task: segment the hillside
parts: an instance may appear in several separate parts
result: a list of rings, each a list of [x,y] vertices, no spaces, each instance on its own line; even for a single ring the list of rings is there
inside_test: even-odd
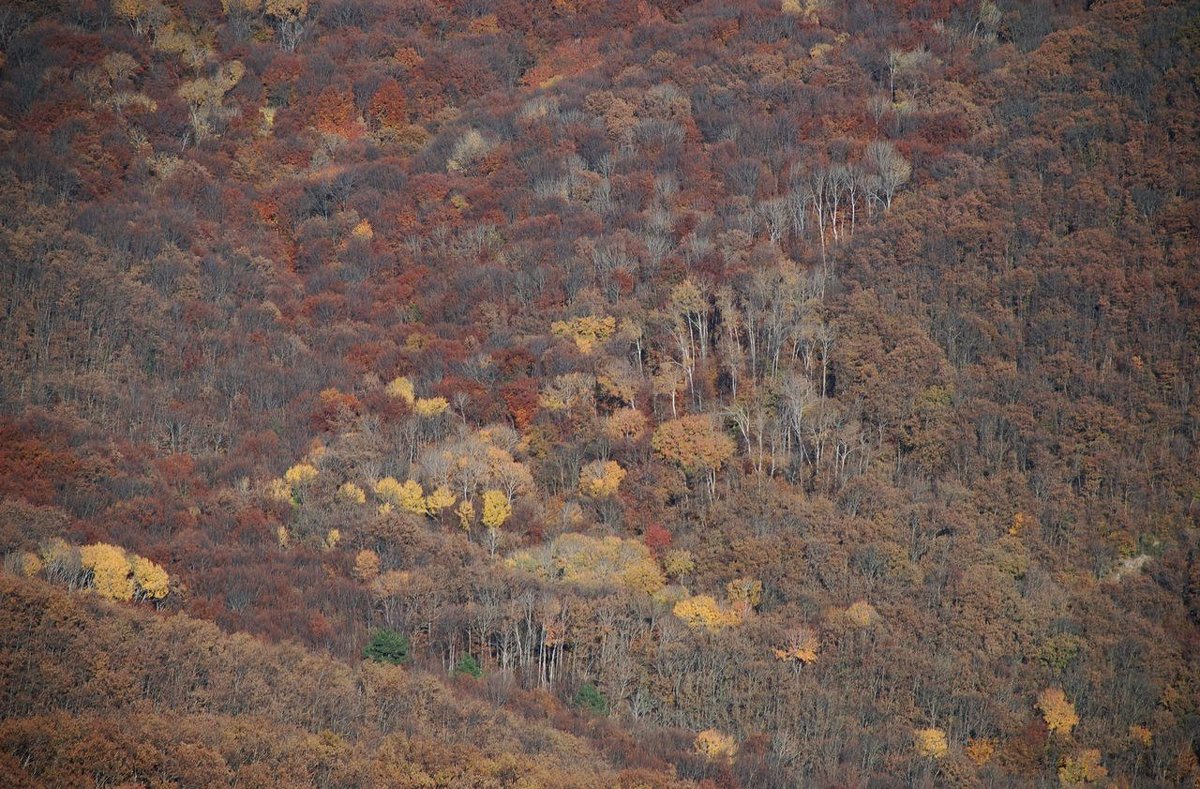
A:
[[[0,10],[0,651],[0,769],[34,785],[619,786],[1188,785],[1200,776],[1200,4],[1164,0],[1091,2],[551,0],[93,0],[7,3]]]

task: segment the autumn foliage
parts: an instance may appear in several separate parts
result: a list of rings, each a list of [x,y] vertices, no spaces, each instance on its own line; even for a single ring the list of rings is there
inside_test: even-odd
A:
[[[0,18],[0,775],[12,785],[469,786],[659,787],[1193,785],[1200,774],[1200,398],[1199,4],[1182,2],[528,0],[474,3],[366,0],[91,0],[8,3]]]

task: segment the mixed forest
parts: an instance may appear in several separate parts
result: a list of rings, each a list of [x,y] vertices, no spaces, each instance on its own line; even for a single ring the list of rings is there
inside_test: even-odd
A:
[[[1184,786],[1200,779],[1200,4],[1184,0],[6,0],[0,6],[0,766],[6,786],[479,787]]]

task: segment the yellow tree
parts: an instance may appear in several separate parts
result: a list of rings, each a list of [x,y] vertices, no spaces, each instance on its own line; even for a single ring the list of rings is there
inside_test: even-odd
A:
[[[1108,772],[1101,762],[1101,752],[1097,749],[1085,749],[1077,754],[1065,758],[1057,773],[1063,786],[1074,786],[1092,784],[1103,780],[1108,777]]]
[[[616,461],[601,461],[597,460],[587,464],[581,469],[579,484],[580,492],[587,497],[597,499],[610,498],[616,494],[621,483],[627,473]]]
[[[1079,722],[1079,718],[1072,703],[1067,699],[1063,691],[1059,688],[1047,688],[1038,694],[1036,705],[1041,712],[1049,730],[1053,733],[1069,736],[1073,728]]]
[[[389,383],[385,389],[386,394],[390,397],[399,399],[411,406],[415,401],[415,389],[411,380],[406,377],[402,376],[394,379]]]
[[[82,566],[92,572],[93,585],[98,593],[109,599],[127,601],[132,599],[135,590],[131,564],[124,551],[119,547],[102,543],[90,545],[80,548],[80,558]]]
[[[937,728],[926,728],[914,730],[914,745],[918,755],[929,758],[942,759],[949,753],[949,747],[945,732]]]
[[[464,498],[455,512],[459,519],[460,526],[464,532],[468,532],[473,524],[475,516],[475,509],[473,503],[468,499]]]
[[[655,429],[651,439],[651,446],[660,457],[679,466],[690,476],[703,474],[710,497],[715,497],[716,475],[718,469],[733,456],[736,448],[733,440],[707,415],[691,415],[666,422]]]
[[[731,761],[736,754],[738,749],[736,740],[731,736],[722,733],[715,729],[706,729],[698,734],[693,745],[697,753],[712,761]]]
[[[160,600],[166,597],[169,591],[169,577],[164,568],[147,558],[137,556],[131,561],[133,580],[136,586],[138,599]]]
[[[432,517],[438,517],[442,511],[454,505],[457,499],[447,486],[441,484],[429,494],[425,500],[425,507],[426,513]]]
[[[347,482],[340,486],[337,492],[337,498],[341,501],[356,504],[364,504],[366,500],[366,495],[364,490],[359,486],[351,482]]]
[[[482,523],[488,531],[490,553],[494,557],[499,531],[503,524],[511,517],[512,507],[507,495],[502,491],[490,489],[483,493]]]
[[[683,599],[676,603],[673,608],[674,615],[683,621],[690,627],[703,627],[711,631],[716,631],[728,626],[739,624],[742,618],[737,611],[723,607],[710,595],[698,595]]]

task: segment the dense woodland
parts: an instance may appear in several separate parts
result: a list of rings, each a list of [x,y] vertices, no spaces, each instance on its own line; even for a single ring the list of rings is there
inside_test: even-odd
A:
[[[1018,2],[1014,0],[548,0],[7,0],[0,13],[0,771],[11,786],[527,786],[656,787],[1192,785],[1200,771],[1200,3],[1165,0]]]

